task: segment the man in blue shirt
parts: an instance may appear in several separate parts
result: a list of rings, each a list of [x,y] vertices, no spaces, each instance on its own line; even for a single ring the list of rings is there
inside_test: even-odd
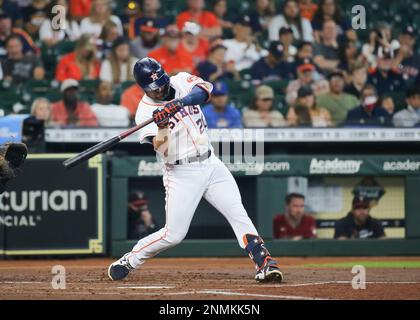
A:
[[[211,103],[205,106],[204,106],[202,110],[204,114],[209,128],[242,128],[241,115],[238,109],[237,109],[230,103],[228,103],[228,89],[226,83],[222,82],[216,82],[213,89],[212,94]]]
[[[375,87],[371,85],[366,85],[361,92],[361,105],[349,111],[347,115],[346,124],[348,126],[392,126],[392,119],[390,114],[383,108],[378,104],[379,99],[377,91]]]
[[[399,69],[393,67],[393,59],[394,55],[393,51],[389,49],[379,48],[378,51],[377,68],[371,71],[368,77],[367,83],[371,84],[376,87],[379,95],[381,96],[384,94],[391,92],[402,92],[406,90],[406,88],[404,80]]]
[[[250,70],[250,73],[253,81],[257,84],[263,82],[280,80],[285,79],[295,79],[295,64],[291,62],[282,61],[283,56],[284,52],[284,48],[282,44],[278,41],[274,41],[270,44],[268,56],[262,58],[253,64]]]

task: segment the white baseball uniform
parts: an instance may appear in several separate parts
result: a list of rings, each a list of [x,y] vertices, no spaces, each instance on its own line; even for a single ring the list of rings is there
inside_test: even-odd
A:
[[[215,156],[209,140],[205,118],[199,105],[186,106],[171,119],[169,125],[169,140],[166,152],[161,155],[164,162],[163,167],[163,181],[166,193],[166,224],[162,229],[144,238],[140,239],[128,256],[129,263],[135,268],[144,263],[146,259],[150,258],[162,251],[179,243],[185,238],[195,211],[202,197],[203,197],[226,217],[233,229],[240,246],[245,249],[244,234],[251,234],[258,235],[257,231],[243,206],[239,190],[235,180],[230,172],[222,162]],[[170,85],[175,91],[175,99],[181,98],[190,93],[194,86],[199,86],[206,90],[212,90],[212,85],[200,78],[187,73],[182,72],[170,78]],[[135,119],[137,124],[151,118],[154,110],[164,105],[164,101],[155,101],[145,95],[139,104]],[[154,122],[139,131],[141,143],[150,143],[150,138],[157,135],[158,128]],[[200,155],[207,155],[211,150],[211,156],[204,160],[181,164],[174,164],[176,160],[181,160]]]

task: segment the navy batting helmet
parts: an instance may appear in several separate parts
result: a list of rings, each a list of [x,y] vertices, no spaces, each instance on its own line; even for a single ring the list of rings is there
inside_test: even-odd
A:
[[[159,62],[152,58],[146,57],[137,61],[134,67],[133,72],[134,77],[139,86],[143,88],[144,91],[153,91],[159,89],[159,88],[169,84],[170,78],[162,67]]]

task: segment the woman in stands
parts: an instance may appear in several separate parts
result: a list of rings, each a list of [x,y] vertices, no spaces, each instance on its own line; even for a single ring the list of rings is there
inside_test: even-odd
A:
[[[52,117],[51,104],[49,100],[45,98],[38,98],[33,101],[31,108],[31,115],[37,119],[37,120],[44,121],[44,125],[47,126],[52,126],[55,124],[52,120]]]
[[[255,95],[250,107],[243,112],[243,122],[245,127],[263,128],[276,127],[282,127],[287,124],[282,114],[278,111],[273,109],[274,96],[274,92],[272,88],[266,85],[260,85],[255,91]]]
[[[306,41],[313,42],[313,32],[312,27],[310,21],[306,19],[301,17],[300,12],[299,4],[297,0],[286,0],[283,4],[282,14],[275,16],[271,21],[268,28],[268,36],[270,41],[279,41],[279,30],[283,27],[290,27],[293,32],[294,39],[302,41]]]
[[[248,14],[251,20],[251,26],[254,34],[257,33],[262,33],[267,31],[269,24],[276,13],[275,0],[257,0],[255,5],[255,9]]]
[[[107,59],[112,49],[114,41],[118,39],[120,36],[118,32],[118,28],[117,26],[113,21],[109,20],[104,26],[101,33],[99,38],[97,40],[96,38],[96,43],[98,51],[98,59],[102,60]]]
[[[81,34],[80,27],[77,21],[72,18],[68,9],[68,0],[56,0],[52,1],[49,7],[49,19],[45,19],[41,25],[39,32],[39,39],[49,47],[51,47],[62,41],[77,41],[80,37]],[[53,19],[57,13],[53,13],[52,7],[53,8],[58,5],[65,8],[66,15],[66,19],[64,21],[65,24],[63,28],[52,27]]]
[[[346,19],[336,0],[321,0],[318,6],[318,9],[313,18],[312,22],[312,26],[316,42],[321,42],[321,34],[324,22],[334,20],[337,26],[337,33],[339,37],[339,40],[343,40],[345,38],[352,41],[357,41],[358,37],[354,29],[352,29],[351,23]]]
[[[134,79],[132,71],[137,60],[136,58],[130,55],[130,48],[128,40],[124,38],[119,38],[113,42],[112,49],[107,60],[103,61],[100,72],[100,79],[103,81],[107,81],[114,84],[119,84],[126,81],[134,81]]]
[[[88,35],[83,35],[77,43],[74,51],[63,56],[57,65],[55,77],[60,82],[70,78],[77,80],[91,80],[98,79],[99,76],[100,66],[99,62],[96,57],[96,46],[93,39]]]
[[[316,98],[312,89],[310,86],[302,86],[298,91],[298,98],[295,107],[290,107],[287,116],[287,120],[290,126],[303,126],[322,127],[326,127],[331,126],[331,116],[328,110],[317,105]]]
[[[119,17],[112,14],[109,0],[94,0],[91,7],[90,16],[85,18],[81,22],[81,30],[82,34],[90,34],[96,38],[99,37],[105,24],[110,20],[114,22],[117,26],[118,30],[118,33],[121,37],[123,34],[123,29],[121,21]]]

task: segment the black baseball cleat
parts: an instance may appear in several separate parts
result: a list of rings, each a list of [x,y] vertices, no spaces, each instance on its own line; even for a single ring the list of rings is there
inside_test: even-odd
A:
[[[261,283],[274,282],[281,283],[283,280],[283,274],[279,268],[278,268],[277,264],[274,260],[268,259],[264,266],[259,269],[256,274],[255,279],[256,281]]]
[[[111,280],[116,281],[124,279],[134,268],[131,266],[127,258],[128,253],[121,258],[110,265],[108,269],[108,275]]]

